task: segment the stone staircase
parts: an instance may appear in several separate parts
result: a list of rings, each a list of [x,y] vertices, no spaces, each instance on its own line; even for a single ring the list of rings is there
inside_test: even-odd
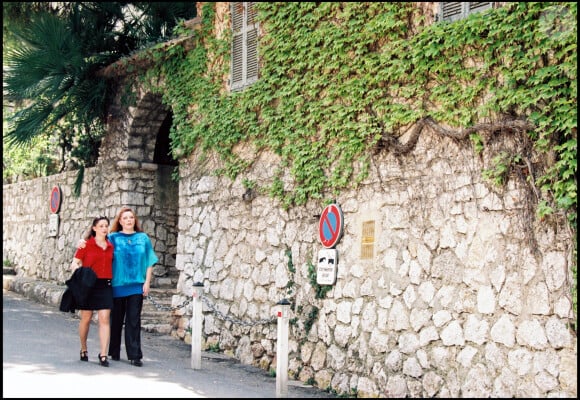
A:
[[[177,290],[173,288],[151,288],[149,295],[152,299],[144,298],[141,319],[142,330],[153,333],[162,334],[171,334],[172,331],[177,318],[174,314],[171,304],[173,295],[177,294]]]

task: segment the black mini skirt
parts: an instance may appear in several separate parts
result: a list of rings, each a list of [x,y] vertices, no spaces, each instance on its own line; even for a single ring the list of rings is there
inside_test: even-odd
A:
[[[83,310],[91,310],[112,309],[113,305],[113,295],[111,283],[111,279],[97,279],[97,280],[91,291],[84,304],[78,306],[78,309]]]

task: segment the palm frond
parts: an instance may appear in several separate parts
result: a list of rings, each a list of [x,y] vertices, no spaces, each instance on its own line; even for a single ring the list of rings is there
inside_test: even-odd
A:
[[[51,113],[53,112],[53,108],[51,104],[47,102],[38,101],[27,107],[18,111],[8,119],[8,130],[4,135],[4,139],[8,145],[19,147],[31,144],[34,138],[41,135],[47,127],[47,122]]]
[[[21,46],[8,52],[5,63],[7,67],[4,78],[5,88],[8,100],[17,101],[29,99],[34,100],[40,95],[58,101],[74,81],[85,69],[81,50],[64,23],[55,16],[48,14],[44,14],[33,20],[30,26],[23,28],[19,35],[22,39]]]
[[[35,136],[52,135],[62,150],[64,166],[65,154],[81,166],[88,166],[95,162],[98,155],[99,136],[92,133],[101,130],[107,106],[112,101],[113,83],[99,77],[97,71],[159,38],[167,39],[180,19],[190,19],[196,16],[196,2],[171,3],[83,2],[52,3],[54,8],[42,5],[24,18],[15,19],[10,25],[14,46],[4,47],[4,94],[7,102],[26,106],[14,114],[4,135],[4,143],[14,146],[33,145]],[[28,7],[7,7],[16,13]]]

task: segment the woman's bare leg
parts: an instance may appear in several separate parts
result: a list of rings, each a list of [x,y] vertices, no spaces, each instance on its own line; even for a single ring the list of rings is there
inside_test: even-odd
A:
[[[87,342],[91,320],[92,319],[93,311],[91,310],[80,310],[80,315],[81,319],[79,323],[79,334],[81,347],[81,351],[87,351]]]
[[[102,310],[98,310],[98,318],[99,330],[100,346],[101,350],[100,352],[101,356],[106,356],[108,353],[108,349],[110,337],[110,309],[104,309]]]

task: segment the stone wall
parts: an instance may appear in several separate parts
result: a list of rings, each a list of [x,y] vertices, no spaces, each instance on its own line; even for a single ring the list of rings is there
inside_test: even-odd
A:
[[[101,146],[97,166],[85,170],[80,196],[73,196],[73,188],[77,175],[75,171],[3,186],[3,260],[15,266],[18,275],[63,283],[70,277],[69,267],[78,242],[96,215],[107,215],[112,222],[121,205],[134,208],[144,231],[150,235],[159,261],[154,267],[154,277],[151,287],[175,287],[178,275],[175,269],[175,259],[177,238],[178,184],[170,178],[174,167],[153,163],[158,131],[168,113],[157,98],[147,93],[138,92],[137,104],[125,105],[120,92],[109,117],[107,134]],[[53,186],[59,186],[62,193],[62,202],[59,212],[59,226],[56,236],[49,236],[50,196]]]
[[[62,283],[66,280],[76,241],[96,213],[113,217],[120,204],[133,204],[160,257],[171,256],[171,240],[176,237],[175,266],[180,274],[173,303],[176,308],[190,301],[194,282],[204,284],[204,348],[217,347],[245,362],[268,370],[276,366],[276,324],[255,324],[251,322],[272,319],[280,299],[289,299],[293,305],[290,334],[290,377],[316,383],[319,388],[366,397],[576,397],[577,334],[569,327],[574,317],[570,297],[571,238],[564,227],[554,223],[530,223],[526,203],[527,189],[512,179],[505,190],[495,191],[482,182],[480,160],[451,140],[424,133],[413,153],[402,161],[387,154],[376,159],[372,174],[358,191],[344,191],[336,200],[344,213],[344,235],[336,247],[339,256],[337,282],[323,298],[318,298],[308,267],[317,264],[317,253],[323,248],[318,237],[318,220],[324,204],[312,203],[288,211],[259,191],[271,176],[276,157],[262,155],[246,178],[258,183],[251,197],[240,180],[233,182],[212,176],[211,157],[200,163],[195,155],[181,165],[178,200],[169,198],[172,184],[158,177],[161,166],[138,163],[104,163],[87,170],[80,198],[72,196],[74,172],[3,186],[3,258],[15,264],[19,275]],[[59,185],[63,192],[58,236],[48,237],[49,197],[52,186]],[[185,306],[173,333],[187,341],[191,310]],[[374,233],[363,244],[371,246],[371,258],[362,259],[362,225],[373,221]],[[178,202],[174,226],[167,226],[167,208]],[[245,326],[231,321],[250,322]]]
[[[563,225],[531,222],[528,206],[529,189],[512,179],[505,190],[494,190],[481,181],[481,160],[455,142],[424,133],[413,153],[402,161],[388,154],[377,159],[372,174],[359,191],[344,191],[336,200],[343,210],[345,224],[343,237],[336,247],[339,255],[337,282],[323,299],[316,298],[308,267],[317,264],[317,253],[323,248],[318,237],[318,223],[323,204],[312,204],[286,211],[260,191],[277,163],[275,157],[262,156],[251,173],[244,177],[256,181],[258,190],[249,197],[241,181],[231,182],[211,176],[209,172],[218,165],[203,164],[194,156],[180,167],[179,228],[176,266],[181,273],[175,305],[185,304],[192,296],[194,282],[203,282],[205,299],[203,335],[205,349],[215,346],[249,364],[275,369],[276,325],[251,323],[274,317],[277,302],[285,298],[293,303],[290,343],[290,376],[343,394],[356,392],[359,397],[576,397],[576,335],[569,324],[574,319],[570,294],[571,238]],[[370,221],[374,223],[372,257],[362,257],[362,226]],[[177,334],[186,338],[191,316],[183,314]],[[221,319],[214,310],[229,317]],[[369,246],[367,231],[364,246]]]

